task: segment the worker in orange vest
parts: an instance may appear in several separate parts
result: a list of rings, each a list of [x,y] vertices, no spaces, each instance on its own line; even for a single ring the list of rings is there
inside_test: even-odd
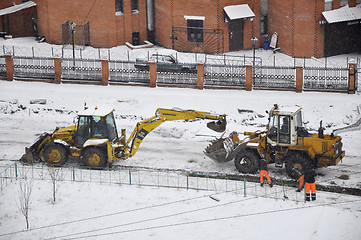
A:
[[[296,176],[298,184],[298,187],[296,191],[299,192],[301,192],[304,187],[304,175],[299,169],[295,168],[291,169],[293,170],[295,176]]]
[[[306,186],[306,201],[310,201],[310,197],[314,202],[316,199],[316,186],[315,179],[316,173],[314,169],[312,168],[308,169],[305,169],[304,180],[305,178]]]
[[[263,177],[266,176],[267,181],[270,187],[272,188],[273,186],[272,182],[269,176],[268,172],[266,159],[262,158],[260,160],[260,184],[263,188],[264,182]]]

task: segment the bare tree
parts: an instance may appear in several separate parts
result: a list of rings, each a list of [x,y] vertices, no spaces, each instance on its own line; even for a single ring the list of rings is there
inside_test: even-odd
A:
[[[33,182],[27,178],[27,176],[24,177],[24,178],[20,180],[20,185],[19,183],[20,189],[19,198],[19,202],[18,206],[21,212],[24,216],[26,221],[26,226],[28,230],[29,228],[29,210],[31,202],[31,195],[33,186]]]
[[[54,203],[56,202],[56,193],[59,187],[58,182],[63,180],[64,176],[61,168],[58,168],[50,165],[48,169],[52,184],[53,204]]]

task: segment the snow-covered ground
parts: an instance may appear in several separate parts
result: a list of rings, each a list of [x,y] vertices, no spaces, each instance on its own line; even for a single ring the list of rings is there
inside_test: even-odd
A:
[[[318,200],[308,204],[260,198],[244,197],[230,193],[218,195],[219,203],[207,197],[215,193],[128,186],[110,186],[87,183],[61,183],[56,204],[51,203],[51,182],[34,181],[33,199],[30,211],[30,227],[39,229],[25,233],[6,235],[1,234],[25,230],[25,221],[17,208],[18,182],[14,182],[0,192],[0,239],[43,239],[118,225],[120,226],[105,232],[119,232],[113,235],[101,235],[99,239],[234,239],[259,239],[267,237],[271,239],[361,239],[359,228],[360,208],[360,197],[318,192]],[[310,92],[299,93],[278,91],[200,90],[192,89],[78,85],[41,83],[37,82],[0,81],[0,170],[21,157],[26,146],[30,145],[40,133],[53,131],[55,127],[71,125],[78,111],[83,109],[83,104],[114,107],[118,129],[125,128],[129,136],[138,121],[153,116],[157,108],[173,108],[192,109],[228,115],[227,133],[264,129],[267,122],[266,112],[276,103],[283,106],[299,106],[303,108],[306,127],[310,130],[317,130],[321,119],[328,134],[334,129],[352,124],[360,118],[361,94],[322,93]],[[226,174],[238,174],[232,162],[221,164],[212,161],[202,153],[209,141],[220,135],[205,128],[207,120],[191,122],[166,122],[149,134],[134,157],[115,163],[121,166],[178,169]],[[347,156],[336,166],[317,170],[317,183],[325,185],[361,188],[361,165],[360,130],[340,133]],[[284,170],[269,166],[271,177],[288,180]],[[46,99],[46,105],[29,103],[35,99]],[[150,220],[165,215],[178,215],[173,217]],[[53,226],[69,221],[78,222],[67,225]],[[89,235],[100,234],[104,232],[89,232]],[[176,213],[195,210],[184,215]],[[112,216],[101,218],[96,217],[107,214]],[[126,211],[140,208],[147,208],[137,211]],[[86,218],[92,218],[88,221],[78,221]],[[80,237],[76,235],[60,238]],[[213,206],[217,208],[202,209]],[[180,200],[173,204],[165,204]]]

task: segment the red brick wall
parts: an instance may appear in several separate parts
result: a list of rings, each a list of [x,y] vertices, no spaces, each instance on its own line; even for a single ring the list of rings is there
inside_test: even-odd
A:
[[[0,3],[0,9],[2,9],[13,6],[13,5],[15,1],[16,6],[17,5],[22,3],[22,0],[1,0]]]
[[[322,13],[324,10],[324,1],[310,0],[296,1],[298,0],[269,0],[269,33],[278,32],[278,45],[283,53],[299,58],[316,56],[314,57],[323,57],[323,29],[319,22],[322,18]]]
[[[131,14],[130,5],[130,0],[124,0],[124,15],[120,16],[115,16],[115,0],[109,0],[95,1],[94,7],[94,0],[62,0],[60,4],[58,0],[36,0],[38,7],[38,15],[39,35],[44,35],[49,43],[62,44],[62,24],[67,20],[70,22],[74,21],[78,25],[82,25],[89,20],[90,34],[90,45],[96,47],[112,47],[125,44],[126,41],[131,42],[132,38],[132,32],[140,32],[141,42],[146,40],[146,31],[147,27],[145,23],[146,21],[146,0],[139,0],[139,13],[135,14]],[[93,5],[92,12],[90,10]]]
[[[256,16],[254,19],[254,33],[257,38],[260,39],[259,33],[260,31],[260,0],[196,0],[198,1],[190,0],[154,0],[155,12],[155,26],[156,40],[159,44],[168,48],[172,48],[172,41],[170,37],[172,33],[172,26],[183,27],[187,27],[187,22],[184,17],[185,15],[198,16],[205,16],[204,24],[204,28],[214,28],[223,30],[224,38],[224,50],[228,52],[229,46],[228,42],[229,40],[228,24],[224,20],[223,7],[230,5],[248,4],[254,12]],[[252,37],[252,22],[248,19],[246,19],[244,27],[244,48],[246,49],[253,48],[250,40]],[[259,40],[258,45],[261,44]]]

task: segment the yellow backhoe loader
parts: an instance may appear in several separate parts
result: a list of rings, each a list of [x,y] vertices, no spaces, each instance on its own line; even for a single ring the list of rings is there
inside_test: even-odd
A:
[[[297,107],[279,107],[276,103],[269,113],[269,122],[266,131],[244,132],[245,138],[241,140],[236,132],[231,133],[229,137],[216,139],[205,149],[204,153],[212,159],[218,162],[227,162],[234,159],[237,170],[242,173],[256,173],[259,169],[259,160],[262,158],[266,159],[267,163],[275,163],[275,166],[280,167],[284,165],[287,173],[291,178],[296,178],[296,169],[302,172],[309,168],[324,167],[335,165],[346,155],[342,148],[341,137],[333,134],[325,135],[321,120],[318,133],[310,133],[303,127],[301,108]]]
[[[208,123],[207,127],[218,132],[224,132],[226,128],[226,116],[192,110],[170,109],[164,109],[160,108],[156,110],[155,116],[142,121],[137,124],[127,141],[125,129],[122,129],[122,133],[119,138],[113,113],[115,109],[109,108],[96,108],[88,108],[78,114],[76,125],[62,128],[56,128],[53,133],[44,133],[29,147],[25,148],[25,153],[20,160],[27,162],[43,161],[52,166],[60,166],[64,164],[70,156],[79,158],[85,165],[94,168],[101,168],[119,159],[126,159],[135,155],[141,143],[146,136],[163,122],[178,120],[190,121],[198,119],[204,119],[215,120]]]

